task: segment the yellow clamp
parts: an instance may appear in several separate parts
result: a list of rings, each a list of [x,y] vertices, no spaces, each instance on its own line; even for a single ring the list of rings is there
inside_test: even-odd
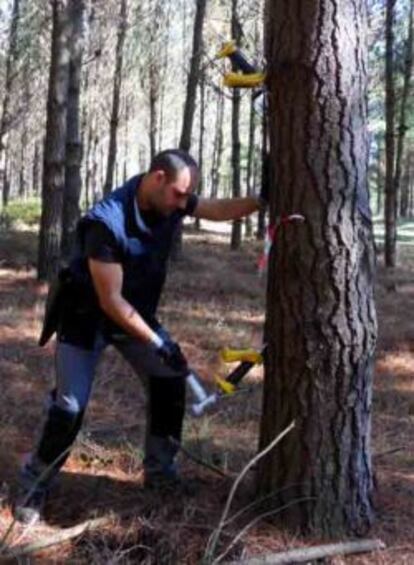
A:
[[[242,362],[246,361],[255,364],[263,364],[263,358],[261,353],[251,348],[239,350],[227,348],[223,348],[220,353],[221,359],[226,363],[238,362]]]
[[[223,84],[228,87],[235,88],[253,88],[261,86],[265,80],[266,76],[265,74],[260,72],[248,74],[242,74],[234,72],[226,74],[223,78]]]
[[[223,58],[232,55],[237,49],[236,45],[234,40],[224,43],[222,49],[217,53],[216,57],[219,58]]]
[[[236,388],[236,386],[222,378],[216,375],[215,379],[217,386],[221,391],[224,394],[231,394],[235,392]]]

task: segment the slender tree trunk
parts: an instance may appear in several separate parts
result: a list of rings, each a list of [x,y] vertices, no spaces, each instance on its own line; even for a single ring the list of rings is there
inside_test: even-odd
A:
[[[29,121],[28,112],[26,111],[22,115],[20,143],[21,144],[19,173],[19,195],[22,199],[26,199],[29,195],[29,184],[27,181],[27,152],[30,137],[29,128]],[[30,66],[31,58],[29,54],[23,63],[22,77],[23,81],[22,88],[23,108],[30,108],[32,77],[30,73]]]
[[[193,31],[193,37],[192,54],[190,64],[190,68],[187,83],[186,95],[184,107],[182,127],[179,148],[185,151],[189,152],[191,147],[193,124],[196,102],[197,84],[198,86],[200,71],[200,64],[202,53],[202,41],[203,29],[207,0],[196,0],[196,10]],[[172,260],[176,260],[179,256],[182,248],[182,227],[179,225],[174,236],[174,240],[171,253]]]
[[[5,187],[7,174],[6,168],[7,137],[10,126],[11,117],[10,106],[14,81],[16,72],[15,65],[18,57],[17,50],[17,37],[20,15],[19,0],[14,0],[12,9],[10,30],[9,37],[9,42],[6,57],[6,65],[4,91],[2,106],[2,110],[0,118],[0,189],[6,191]],[[3,206],[7,206],[9,195],[8,193],[2,197]]]
[[[271,508],[290,503],[283,515],[284,524],[323,535],[336,537],[364,532],[373,521],[372,495],[373,487],[370,437],[373,357],[376,338],[376,319],[374,299],[374,257],[372,224],[366,216],[368,149],[366,94],[366,12],[364,0],[291,2],[287,12],[285,0],[268,2],[267,56],[268,64],[270,154],[276,190],[270,193],[270,223],[282,214],[302,213],[306,223],[291,223],[281,227],[270,254],[265,339],[268,345],[266,360],[260,447],[266,446],[294,419],[296,428],[260,463],[258,478],[260,495],[273,493]]]
[[[19,177],[19,187],[18,191],[20,199],[23,200],[28,197],[27,191],[26,172],[26,160],[27,162],[26,154],[26,150],[28,141],[27,122],[23,124],[20,142],[20,154]]]
[[[126,100],[125,109],[126,116],[124,134],[124,151],[123,174],[123,182],[125,183],[128,177],[128,173],[129,151],[129,122],[131,114],[131,110],[130,105],[128,100]]]
[[[7,207],[9,202],[11,187],[11,167],[9,161],[9,149],[8,146],[4,154],[4,178],[2,196],[2,201],[3,209]]]
[[[252,92],[250,99],[249,129],[248,144],[247,167],[246,179],[247,189],[247,195],[250,196],[253,194],[253,190],[254,186],[253,181],[254,158],[255,152],[255,124],[254,93]],[[246,234],[247,237],[251,237],[252,233],[252,221],[251,216],[247,216],[245,220]]]
[[[183,122],[179,146],[181,150],[189,151],[191,146],[192,129],[195,111],[197,87],[199,79],[200,69],[200,64],[202,52],[202,32],[205,14],[207,0],[196,0],[196,11],[193,32],[193,41],[192,54],[187,84],[187,89],[183,117]]]
[[[379,145],[378,148],[377,176],[377,214],[378,216],[382,213],[383,203],[384,188],[385,174],[383,160],[384,153],[383,149],[381,145]]]
[[[414,217],[414,151],[411,152],[407,168],[408,168],[408,177],[407,181],[408,185],[408,215],[409,219]]]
[[[223,149],[223,131],[224,109],[224,96],[221,90],[218,94],[217,105],[217,117],[213,151],[211,175],[211,198],[217,198],[220,182],[220,174]]]
[[[204,149],[205,127],[205,115],[206,97],[205,78],[205,74],[202,70],[200,77],[200,120],[199,143],[199,148],[198,161],[200,174],[200,178],[198,187],[197,192],[199,196],[202,196],[204,192]],[[198,231],[200,228],[200,220],[197,218],[195,222],[195,226]]]
[[[123,66],[123,52],[127,26],[127,0],[120,0],[120,11],[118,19],[118,27],[116,48],[112,103],[109,138],[109,146],[107,162],[106,175],[103,192],[107,196],[111,191],[113,187],[114,174],[117,152],[117,134],[119,122],[120,106],[120,100]]]
[[[155,61],[151,61],[150,66],[149,93],[150,126],[149,128],[150,148],[150,156],[151,162],[157,152],[156,139],[157,141],[157,111],[158,89],[159,84],[158,78],[158,74]]]
[[[80,129],[80,99],[81,77],[84,36],[84,21],[85,5],[84,0],[71,0],[69,10],[72,32],[70,44],[71,56],[69,74],[68,97],[67,126],[65,176],[65,185],[63,205],[61,254],[64,260],[68,260],[73,246],[76,230],[76,226],[80,216],[80,198],[82,182],[81,175],[82,153],[82,147]]]
[[[60,255],[62,210],[63,200],[67,122],[67,104],[70,56],[70,23],[67,7],[67,0],[53,0],[53,22],[49,86],[47,106],[47,116],[42,189],[42,209],[40,225],[38,261],[38,279],[43,280],[51,280],[58,271]]]
[[[40,169],[40,158],[39,143],[35,141],[34,148],[33,158],[32,179],[32,190],[35,197],[39,197]]]
[[[241,195],[240,152],[241,147],[239,126],[240,118],[240,88],[233,89],[232,108],[232,121],[231,125],[232,137],[232,197],[238,197]],[[238,0],[232,0],[232,6],[231,29],[232,37],[235,41],[237,46],[240,44],[241,34],[240,24],[238,20]],[[242,222],[240,219],[232,221],[231,244],[231,250],[237,250],[241,247],[242,231]],[[234,68],[235,72],[238,69]]]
[[[403,217],[406,212],[404,209],[406,198],[402,190],[401,183],[402,167],[405,148],[405,143],[406,133],[408,129],[407,122],[407,108],[411,90],[411,85],[413,61],[413,44],[414,28],[413,24],[414,0],[410,1],[410,10],[408,26],[408,35],[406,44],[406,48],[404,72],[404,80],[400,112],[397,145],[395,173],[395,189],[397,196],[397,203],[400,195],[400,213]]]
[[[262,120],[262,134],[261,157],[262,166],[261,175],[261,179],[262,187],[267,183],[271,183],[271,177],[268,172],[269,168],[268,145],[268,135],[267,114],[264,110]],[[257,237],[258,240],[264,240],[266,232],[266,213],[264,209],[260,209],[258,214],[258,218]],[[270,192],[269,188],[267,192]]]
[[[395,267],[397,259],[397,197],[395,181],[395,95],[394,72],[394,34],[395,4],[396,0],[387,0],[386,5],[386,44],[385,75],[386,87],[385,98],[386,132],[385,140],[386,148],[385,208],[385,263],[386,267]]]
[[[166,91],[168,87],[168,78],[167,74],[168,70],[170,48],[170,41],[171,37],[170,33],[166,33],[166,36],[162,44],[162,57],[161,55],[162,62],[160,70],[161,80],[159,96],[159,116],[158,139],[158,147],[163,148],[164,125],[165,111],[165,103]],[[171,17],[172,3],[168,2],[165,8],[165,19],[168,25]]]

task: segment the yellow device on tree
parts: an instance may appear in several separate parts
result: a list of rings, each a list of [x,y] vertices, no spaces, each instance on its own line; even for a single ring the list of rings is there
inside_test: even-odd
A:
[[[217,55],[218,59],[229,57],[235,68],[237,68],[239,72],[233,72],[227,73],[224,77],[224,85],[233,88],[254,88],[262,86],[266,77],[265,73],[259,72],[252,64],[248,62],[246,58],[240,50],[235,44],[235,41],[230,41],[225,43]]]

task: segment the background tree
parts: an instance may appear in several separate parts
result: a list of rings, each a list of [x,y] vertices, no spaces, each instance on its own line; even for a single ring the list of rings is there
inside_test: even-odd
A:
[[[277,216],[298,212],[306,217],[305,225],[285,225],[270,255],[265,338],[268,344],[260,445],[265,446],[294,419],[297,427],[261,464],[258,481],[260,494],[280,493],[276,504],[292,504],[284,514],[284,520],[302,528],[333,536],[364,531],[373,520],[372,495],[373,488],[370,437],[373,353],[376,339],[376,320],[373,293],[374,276],[372,227],[367,206],[367,178],[368,148],[366,98],[366,37],[365,1],[357,0],[291,4],[288,13],[283,0],[267,3],[267,42],[269,101],[270,155],[276,190],[271,193],[270,221],[275,222]]]
[[[6,56],[6,66],[4,92],[2,103],[2,110],[0,120],[0,187],[2,190],[2,202],[4,207],[8,205],[10,183],[7,178],[6,156],[7,148],[7,135],[8,131],[11,126],[11,100],[13,85],[16,75],[16,66],[18,54],[17,39],[17,35],[20,13],[19,0],[14,0],[11,17],[9,40]]]
[[[232,165],[232,197],[238,197],[241,195],[241,183],[240,160],[240,155],[241,147],[239,126],[240,118],[240,89],[233,88],[232,107],[231,129],[232,137],[232,155],[231,159]],[[231,25],[231,35],[234,40],[239,47],[240,45],[242,33],[238,16],[238,0],[232,0]],[[235,220],[232,222],[231,247],[234,250],[240,248],[242,235],[242,220]],[[234,72],[239,69],[233,67]]]
[[[127,0],[121,0],[119,10],[117,36],[115,59],[115,65],[113,82],[112,108],[111,112],[109,138],[109,144],[106,175],[103,192],[106,196],[113,188],[117,151],[117,138],[119,118],[121,89],[123,66],[123,52],[127,27]]]
[[[71,55],[69,71],[66,152],[65,175],[65,182],[62,217],[62,237],[61,250],[63,258],[68,258],[70,254],[76,229],[76,225],[80,215],[80,198],[82,182],[81,176],[82,148],[80,126],[80,96],[84,26],[85,0],[73,0],[69,6],[69,17],[71,21],[71,32],[70,45]]]
[[[393,267],[396,265],[397,241],[397,195],[395,181],[395,95],[394,72],[394,32],[395,6],[396,0],[387,0],[386,5],[386,44],[385,75],[386,79],[385,92],[386,128],[385,145],[386,165],[385,188],[385,262],[387,267]]]
[[[40,223],[38,261],[38,278],[50,280],[57,273],[60,257],[61,235],[61,224],[65,175],[66,140],[67,122],[67,99],[69,76],[70,54],[70,47],[69,42],[71,34],[70,22],[66,0],[53,0],[52,8],[53,14],[52,18],[53,22],[51,49],[51,55],[47,109],[47,117],[42,190],[42,211]]]
[[[206,9],[207,0],[196,0],[196,9],[194,21],[192,54],[191,57],[183,115],[183,121],[179,146],[181,150],[189,151],[191,147],[191,140],[196,103],[197,86],[199,82],[200,74],[200,65],[202,54],[202,43],[203,27]]]
[[[413,51],[414,43],[413,41],[414,31],[413,15],[414,11],[414,0],[410,0],[410,6],[409,10],[407,39],[405,49],[402,96],[400,106],[399,126],[398,128],[396,157],[395,174],[395,190],[397,194],[397,201],[400,205],[399,210],[402,217],[407,216],[408,206],[408,202],[406,186],[401,184],[401,180],[403,168],[403,162],[405,150],[405,144],[408,127],[407,121],[412,83]]]

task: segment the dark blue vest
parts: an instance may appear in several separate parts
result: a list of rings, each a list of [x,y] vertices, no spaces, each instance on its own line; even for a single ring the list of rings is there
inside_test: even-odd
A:
[[[102,222],[113,233],[120,252],[123,271],[123,282],[122,295],[142,316],[147,322],[153,325],[158,304],[165,280],[169,255],[174,234],[183,217],[192,210],[178,211],[167,217],[161,217],[159,222],[147,230],[141,229],[137,223],[134,202],[142,176],[135,176],[98,203],[80,220],[78,226],[76,250],[69,269],[85,290],[81,294],[88,298],[89,303],[93,304],[92,296],[94,292],[87,264],[84,246],[85,231],[92,222]],[[117,331],[116,325],[107,320],[106,326],[110,328],[110,332]]]

